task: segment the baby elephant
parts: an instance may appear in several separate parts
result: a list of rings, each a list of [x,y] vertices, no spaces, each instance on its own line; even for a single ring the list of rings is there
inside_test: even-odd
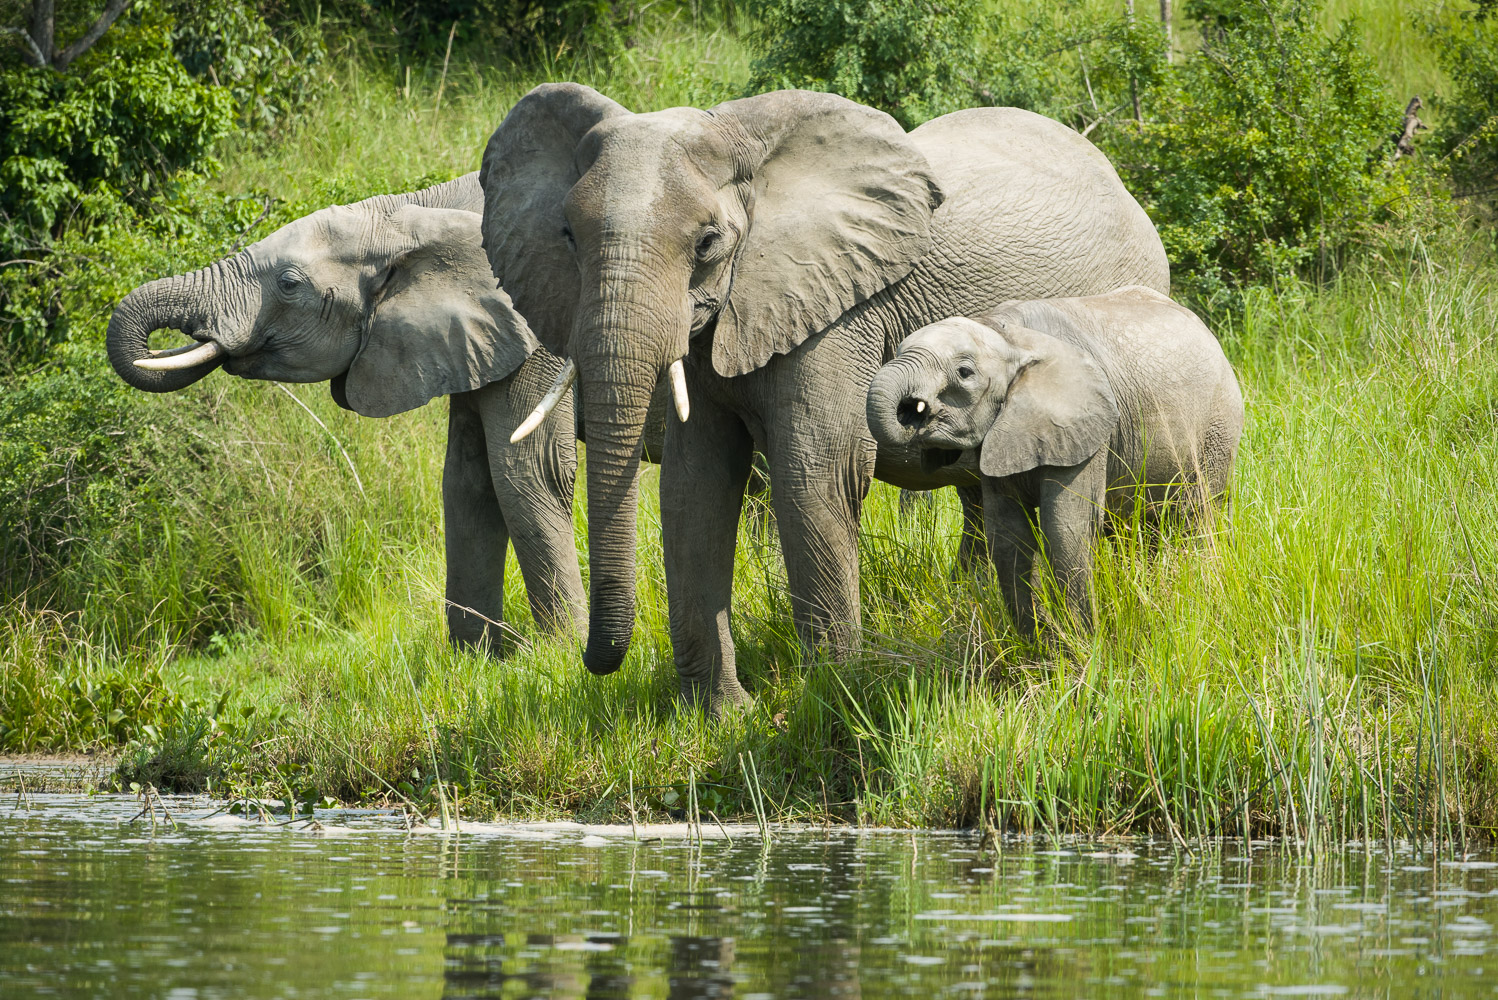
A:
[[[1107,511],[1125,515],[1142,496],[1147,517],[1156,518],[1167,501],[1183,500],[1188,513],[1197,513],[1225,492],[1243,425],[1243,404],[1237,381],[1215,337],[1193,313],[1150,288],[1130,286],[1100,296],[1009,302],[976,319],[953,317],[917,330],[900,344],[895,357],[877,373],[867,395],[867,422],[880,445],[922,448],[924,462],[933,468],[957,462],[964,451],[977,448],[983,486],[984,532],[1001,586],[1018,626],[1033,634],[1036,615],[1028,576],[1041,543],[1070,609],[1084,625],[1090,625],[1091,542]]]

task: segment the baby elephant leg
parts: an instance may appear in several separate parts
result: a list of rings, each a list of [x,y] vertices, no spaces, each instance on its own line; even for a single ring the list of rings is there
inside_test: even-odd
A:
[[[1047,558],[1068,611],[1084,630],[1092,628],[1092,545],[1102,521],[1107,459],[1106,452],[1101,452],[1080,465],[1044,470],[1040,485],[1039,521]]]
[[[1035,614],[1030,579],[1030,575],[1037,547],[1030,506],[1003,490],[993,481],[983,486],[982,513],[987,545],[1000,588],[1017,629],[1026,636],[1033,635],[1035,628]]]

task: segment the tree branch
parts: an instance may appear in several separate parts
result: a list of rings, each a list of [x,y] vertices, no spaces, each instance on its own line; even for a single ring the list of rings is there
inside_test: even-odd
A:
[[[43,68],[48,64],[41,49],[36,42],[25,29],[16,27],[0,27],[0,33],[12,33],[18,35],[27,47],[29,60],[36,68]]]
[[[52,65],[58,71],[65,70],[69,64],[93,46],[130,4],[132,0],[109,0],[103,13],[85,33],[65,49],[55,55]]]

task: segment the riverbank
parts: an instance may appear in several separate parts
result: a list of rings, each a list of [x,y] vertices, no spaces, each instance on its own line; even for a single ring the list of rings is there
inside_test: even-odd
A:
[[[365,420],[337,408],[324,389],[211,378],[179,394],[152,397],[117,386],[96,347],[111,306],[137,282],[199,266],[313,208],[472,170],[496,117],[537,78],[467,66],[400,75],[353,65],[304,127],[274,145],[229,147],[219,179],[188,189],[176,212],[97,234],[77,250],[79,279],[65,293],[79,332],[59,354],[60,377],[13,406],[38,422],[36,484],[67,496],[34,547],[58,569],[0,612],[0,745],[30,750],[121,752],[118,782],[285,800],[399,804],[436,816],[447,802],[465,816],[613,821],[680,816],[691,804],[716,818],[1097,833],[1148,832],[1173,839],[1269,834],[1301,838],[1478,837],[1498,829],[1498,690],[1498,273],[1489,254],[1455,233],[1389,226],[1332,282],[1253,289],[1213,321],[1243,384],[1249,419],[1229,510],[1197,534],[1171,530],[1157,543],[1126,529],[1098,550],[1096,633],[1056,626],[1052,645],[1025,644],[1008,628],[983,580],[952,576],[959,516],[950,494],[902,511],[895,491],[877,483],[866,506],[861,543],[865,653],[853,662],[804,664],[793,634],[774,526],[752,509],[741,528],[733,613],[741,674],[757,701],[750,713],[716,724],[677,710],[660,556],[655,469],[642,476],[637,633],[623,671],[603,679],[585,673],[575,647],[535,633],[515,561],[506,566],[506,615],[518,636],[500,662],[450,651],[443,635],[440,476],[446,414],[441,402],[388,420]],[[636,108],[709,103],[741,88],[749,59],[730,32],[682,26],[611,66],[567,70]],[[111,479],[79,475],[82,448],[109,455]]]

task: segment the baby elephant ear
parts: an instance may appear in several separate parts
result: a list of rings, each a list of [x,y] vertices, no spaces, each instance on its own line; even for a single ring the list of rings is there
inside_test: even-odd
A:
[[[1043,466],[1063,467],[1081,464],[1107,445],[1118,425],[1120,414],[1113,391],[1101,367],[1079,350],[1061,340],[1006,322],[1001,334],[1034,358],[1012,377],[1004,404],[984,439],[980,450],[980,469],[986,476],[1005,477]]]
[[[343,403],[365,416],[388,416],[418,407],[435,397],[473,390],[511,375],[540,345],[503,290],[497,288],[480,243],[481,217],[475,213],[408,205],[395,210],[390,219],[395,237],[405,244],[383,273],[375,276],[363,344],[342,382]]]

